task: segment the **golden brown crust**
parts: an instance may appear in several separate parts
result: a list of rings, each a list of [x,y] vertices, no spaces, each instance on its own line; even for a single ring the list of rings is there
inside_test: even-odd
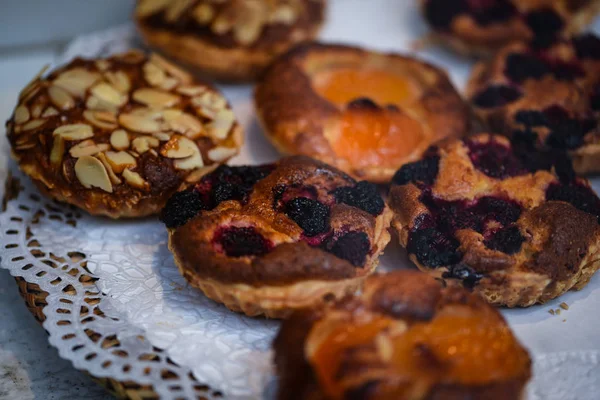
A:
[[[600,11],[600,0],[496,0],[482,6],[477,11],[475,6],[461,0],[440,1],[430,0],[420,0],[422,12],[433,30],[433,37],[461,54],[485,58],[489,57],[504,46],[514,42],[545,41],[551,36],[563,36],[568,37],[584,31],[587,26],[591,24]]]
[[[204,177],[193,190],[199,192],[202,199],[210,199],[227,190],[229,184],[242,175],[261,174],[259,179],[246,186],[247,192],[237,197],[231,196],[211,206],[203,206],[197,215],[186,221],[171,223],[177,204],[170,201],[162,218],[169,227],[169,245],[179,269],[189,282],[203,290],[208,296],[227,305],[231,309],[251,315],[265,314],[270,317],[283,317],[291,310],[313,305],[328,295],[338,297],[357,287],[361,280],[376,268],[380,254],[390,238],[388,231],[391,214],[374,186],[368,186],[370,191],[360,193],[374,201],[370,205],[360,204],[341,198],[336,189],[364,187],[342,173],[324,164],[305,157],[289,157],[272,166],[252,167],[223,167]],[[345,241],[349,241],[350,247],[340,248]]]
[[[171,57],[214,78],[229,81],[247,81],[256,79],[264,69],[275,57],[301,41],[313,39],[318,33],[323,22],[326,4],[324,0],[278,0],[274,1],[230,0],[225,1],[203,0],[195,0],[184,2],[157,0],[140,0],[137,5],[135,14],[137,25],[145,41],[151,46]]]
[[[398,271],[390,274],[374,275],[366,279],[361,295],[347,297],[322,308],[297,312],[284,322],[274,342],[275,362],[280,381],[278,398],[287,400],[363,399],[454,399],[477,398],[496,399],[521,398],[526,384],[531,375],[531,362],[526,352],[519,344],[498,312],[483,302],[481,298],[456,287],[444,288],[435,280],[422,273],[411,271]],[[473,370],[467,367],[465,375],[457,374],[455,360],[444,355],[444,362],[438,359],[447,345],[456,351],[461,347],[459,331],[474,333],[477,329],[493,331],[497,336],[469,336],[459,363],[475,358],[483,361]],[[480,323],[474,330],[468,324],[471,318]],[[443,374],[435,374],[441,362],[445,366]],[[437,324],[444,318],[448,318],[443,329]],[[407,349],[410,356],[401,357],[402,349]],[[354,332],[344,340],[343,331]],[[444,345],[442,337],[453,337]],[[418,365],[417,369],[410,373],[412,365]],[[455,325],[449,323],[456,317]],[[417,344],[411,350],[411,342]]]
[[[415,166],[408,166],[398,174],[390,192],[390,206],[395,214],[392,226],[398,231],[401,244],[407,247],[412,261],[423,271],[452,283],[464,283],[494,305],[527,306],[548,301],[571,289],[582,289],[598,268],[600,233],[598,218],[600,214],[600,201],[585,180],[573,177],[563,159],[551,161],[548,165],[543,157],[551,157],[533,151],[522,154],[502,136],[479,135],[465,141],[449,141],[430,151],[428,168],[432,171],[428,182],[410,178],[408,171]]]
[[[155,55],[147,56],[138,52],[130,52],[105,59],[93,60],[78,59],[42,78],[38,76],[22,91],[15,111],[7,124],[7,132],[14,156],[20,167],[44,193],[58,200],[73,204],[95,215],[104,215],[114,218],[153,215],[163,208],[169,196],[205,169],[224,162],[237,153],[242,142],[242,132],[226,100],[211,86],[194,80],[190,75]]]
[[[283,154],[300,154],[316,158],[332,165],[359,179],[365,179],[380,183],[387,182],[400,165],[418,158],[421,152],[432,142],[444,137],[460,137],[469,130],[469,111],[444,72],[435,67],[418,60],[396,54],[384,54],[349,46],[333,44],[304,43],[282,56],[268,69],[255,89],[255,107],[260,121],[268,138]],[[341,107],[320,96],[312,87],[315,74],[341,67],[359,70],[371,68],[383,70],[406,80],[414,93],[415,99],[406,105],[397,105],[401,112],[411,116],[423,129],[425,138],[406,156],[399,160],[393,166],[375,165],[356,167],[357,160],[348,159],[336,154],[331,143],[343,127],[343,112],[353,112],[348,106]]]
[[[467,89],[467,95],[470,99],[476,116],[487,124],[491,130],[509,136],[520,135],[542,146],[568,151],[573,160],[576,171],[581,174],[600,172],[600,130],[598,126],[598,77],[600,73],[600,40],[590,34],[567,40],[558,41],[548,48],[538,49],[517,43],[502,48],[492,59],[480,63],[474,68]],[[509,88],[515,95],[508,101],[495,100],[488,96],[491,87]]]

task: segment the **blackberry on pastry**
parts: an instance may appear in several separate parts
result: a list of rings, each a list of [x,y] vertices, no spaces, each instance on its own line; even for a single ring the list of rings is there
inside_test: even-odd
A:
[[[171,57],[215,78],[228,81],[247,81],[256,79],[273,59],[299,42],[313,39],[320,29],[325,17],[326,0],[193,0],[189,1],[171,0],[138,0],[135,11],[136,22],[143,39],[151,46]]]
[[[436,38],[463,54],[482,56],[488,56],[494,53],[500,48],[512,42],[533,42],[540,46],[547,46],[559,37],[577,34],[586,28],[600,11],[600,1],[595,0],[442,0],[420,0],[423,13]]]
[[[470,128],[470,116],[468,108],[452,85],[445,72],[419,60],[395,54],[385,54],[354,47],[330,44],[307,43],[297,47],[275,61],[259,82],[255,92],[255,106],[266,135],[282,153],[307,155],[333,165],[354,177],[380,183],[388,182],[398,167],[407,162],[414,161],[433,142],[446,137],[458,137]]]
[[[103,59],[77,59],[43,77],[39,75],[23,89],[13,114],[7,122],[7,132],[13,155],[21,168],[31,178],[41,191],[54,198],[77,206],[93,214],[113,217],[139,217],[158,213],[164,206],[168,198],[182,186],[191,183],[207,168],[212,168],[237,154],[242,142],[242,132],[226,99],[212,86],[197,80],[187,73],[156,55],[147,56],[139,52],[130,52]]]
[[[549,46],[541,48],[524,44],[512,44],[503,48],[491,59],[477,65],[473,71],[467,91],[476,115],[494,131],[511,137],[518,136],[522,139],[526,137],[538,147],[567,151],[572,158],[577,174],[600,172],[600,131],[598,125],[599,111],[598,93],[600,86],[600,38],[589,34],[568,39],[559,39]]]
[[[361,294],[349,296],[322,308],[297,312],[284,322],[274,342],[275,361],[279,382],[278,400],[339,399],[383,400],[424,399],[523,399],[525,385],[531,376],[531,361],[527,352],[517,340],[499,312],[478,296],[458,287],[445,287],[437,280],[417,271],[398,271],[387,274],[370,276],[365,282]]]
[[[471,288],[494,305],[527,306],[548,301],[570,290],[583,288],[600,266],[597,261],[600,254],[600,200],[586,180],[575,176],[570,162],[564,153],[549,151],[543,153],[527,148],[527,143],[508,140],[505,136],[483,134],[462,140],[449,140],[429,149],[422,160],[402,167],[394,178],[390,192],[390,206],[395,214],[392,224],[399,234],[401,244],[406,247],[412,261],[422,270],[436,277]]]
[[[169,247],[181,272],[192,285],[199,288],[210,298],[224,304],[229,308],[253,316],[284,317],[294,310],[315,305],[330,297],[339,297],[353,290],[376,268],[380,254],[390,238],[388,230],[392,214],[381,197],[376,186],[366,182],[359,182],[325,164],[306,157],[297,156],[283,159],[274,164],[242,167],[221,166],[204,176],[194,186],[175,194],[168,202],[161,217],[169,231]]]

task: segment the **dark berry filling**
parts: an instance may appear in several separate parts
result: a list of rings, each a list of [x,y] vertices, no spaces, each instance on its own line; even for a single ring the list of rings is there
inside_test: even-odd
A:
[[[475,272],[474,270],[467,266],[462,264],[457,264],[449,267],[447,271],[442,274],[442,278],[447,279],[454,279],[462,281],[464,287],[470,289],[474,288],[477,284],[483,277],[483,275]]]
[[[509,19],[518,14],[517,10],[513,3],[509,0],[467,0],[470,7],[469,12],[478,24],[484,26],[509,20]]]
[[[465,142],[469,149],[469,156],[474,166],[483,173],[493,178],[500,179],[522,175],[528,172],[524,167],[520,160],[516,156],[510,147],[492,140],[486,143],[482,143],[468,140]]]
[[[254,227],[226,227],[220,229],[215,233],[213,241],[218,251],[221,251],[230,257],[259,256],[267,253],[274,247],[273,243],[260,234]]]
[[[304,197],[298,197],[285,203],[284,210],[285,214],[300,226],[303,230],[305,235],[310,237],[318,235],[329,231],[330,227],[329,222],[330,216],[329,207],[316,200]]]
[[[488,248],[502,252],[511,255],[520,251],[522,244],[525,240],[525,239],[520,232],[518,227],[514,226],[501,229],[492,234],[490,238],[484,241],[484,243]]]
[[[459,15],[468,11],[468,5],[466,0],[430,0],[426,3],[425,10],[425,16],[427,20],[434,28],[444,30],[449,29],[453,20]]]
[[[380,215],[384,208],[384,202],[380,194],[376,185],[366,181],[362,181],[351,187],[341,187],[334,190],[333,193],[338,203],[343,203],[363,210],[375,216]]]
[[[553,184],[549,186],[546,192],[546,199],[548,200],[561,201],[569,203],[580,210],[596,216],[600,219],[600,200],[591,188],[577,183],[564,184]]]
[[[516,53],[512,53],[507,57],[505,70],[505,74],[508,78],[517,83],[522,83],[528,79],[539,79],[546,75],[551,73],[552,71],[549,65],[544,61],[533,55]]]
[[[596,84],[590,96],[590,107],[595,111],[600,111],[600,84]]]
[[[167,202],[160,216],[160,220],[165,224],[167,228],[175,228],[183,225],[198,214],[202,210],[207,209],[199,193],[187,190],[185,191],[175,193]]]
[[[345,260],[357,267],[363,267],[367,257],[370,251],[371,245],[367,234],[363,232],[349,232],[336,238],[334,237],[324,243],[323,246],[324,250],[333,254],[337,257]]]
[[[564,22],[561,16],[551,9],[543,9],[530,12],[525,17],[526,23],[534,33],[535,36],[548,37],[556,36],[564,27]]]
[[[500,107],[518,100],[523,95],[520,91],[514,88],[507,86],[500,85],[496,86],[491,86],[487,88],[475,95],[472,101],[477,107],[484,108],[491,108]]]
[[[425,228],[411,232],[408,242],[407,247],[408,252],[415,255],[417,259],[422,265],[433,268],[456,264],[461,260],[462,254],[458,251],[459,243],[453,236],[447,235],[433,228]]]
[[[584,59],[592,59],[596,60],[600,59],[600,38],[592,34],[586,34],[573,39],[573,43],[575,47],[578,57]]]
[[[364,110],[377,111],[382,109],[372,100],[368,98],[364,97],[360,98],[358,98],[351,101],[347,104],[347,109],[360,110]]]
[[[423,159],[412,163],[405,164],[397,171],[392,179],[393,184],[404,185],[412,182],[416,184],[420,183],[426,185],[433,185],[439,170],[439,162],[440,158],[435,148],[430,148],[425,154]]]

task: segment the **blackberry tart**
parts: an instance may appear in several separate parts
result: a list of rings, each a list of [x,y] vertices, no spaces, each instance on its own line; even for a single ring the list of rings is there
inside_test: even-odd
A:
[[[420,0],[422,11],[436,38],[463,54],[481,56],[490,56],[502,47],[513,42],[527,42],[532,41],[543,45],[561,36],[570,36],[581,32],[592,22],[600,10],[600,1],[595,0],[454,0]]]
[[[142,38],[151,46],[171,57],[215,78],[228,81],[247,81],[256,79],[275,57],[302,41],[313,39],[319,31],[325,17],[326,0],[192,0],[188,1],[172,0],[138,0],[135,12],[135,19]]]
[[[19,166],[33,181],[42,192],[55,199],[75,205],[95,215],[105,215],[113,218],[145,216],[158,213],[164,206],[168,198],[181,187],[193,182],[205,170],[226,161],[237,153],[242,143],[242,131],[226,99],[212,86],[199,80],[155,54],[149,55],[134,51],[102,59],[76,59],[43,77],[41,73],[21,91],[16,108],[6,125],[13,155]]]
[[[476,66],[472,73],[467,92],[476,114],[492,131],[535,143],[539,146],[565,151],[572,157],[575,169],[579,174],[600,172],[600,131],[598,125],[600,114],[600,38],[589,34],[568,39],[558,40],[546,47],[522,44],[513,44],[503,48],[491,59]]]
[[[523,399],[525,386],[531,375],[531,361],[527,352],[515,337],[499,312],[478,296],[458,287],[445,287],[438,281],[420,272],[404,270],[382,275],[374,275],[366,279],[362,293],[345,298],[324,308],[298,312],[284,322],[274,342],[275,362],[280,381],[278,399],[283,400],[336,399],[386,400],[473,399]]]
[[[202,290],[206,296],[234,310],[251,316],[284,317],[292,310],[312,306],[332,297],[339,297],[356,288],[364,278],[375,270],[379,256],[390,239],[388,230],[392,215],[375,186],[365,181],[359,182],[323,163],[304,157],[284,158],[275,164],[237,167],[221,166],[202,177],[196,185],[174,195],[167,204],[161,217],[169,232],[169,247],[181,272],[192,285]]]
[[[358,179],[364,179],[378,183],[387,183],[400,165],[415,160],[433,142],[446,137],[459,137],[469,130],[470,115],[468,107],[457,92],[444,71],[419,60],[397,54],[386,54],[350,46],[330,44],[307,43],[297,47],[275,61],[262,78],[255,89],[255,107],[267,137],[283,154],[300,154],[316,158],[340,169]]]
[[[597,261],[600,256],[600,200],[585,179],[575,177],[569,159],[561,152],[537,152],[518,142],[510,143],[505,136],[483,134],[462,140],[449,140],[429,149],[420,161],[403,166],[394,177],[390,193],[390,205],[395,214],[392,224],[399,234],[401,244],[406,247],[412,261],[422,270],[451,284],[461,284],[474,290],[494,305],[527,306],[548,301],[569,290],[578,290],[585,286],[600,265]]]

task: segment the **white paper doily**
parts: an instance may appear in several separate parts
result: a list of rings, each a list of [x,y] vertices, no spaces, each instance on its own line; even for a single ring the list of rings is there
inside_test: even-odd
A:
[[[242,317],[207,299],[198,291],[188,286],[178,272],[166,247],[166,230],[154,219],[123,222],[91,217],[72,208],[41,197],[25,177],[14,171],[22,187],[18,197],[8,202],[6,212],[0,215],[0,248],[1,266],[48,291],[45,326],[51,344],[77,368],[89,371],[92,375],[152,385],[163,399],[194,398],[201,395],[207,398],[252,399],[268,397],[273,390],[270,345],[278,326],[278,322]],[[600,325],[595,317],[600,300],[600,276],[596,276],[583,291],[567,294],[547,305],[503,312],[518,336],[533,356],[535,377],[529,387],[529,399],[592,400],[600,388]],[[394,0],[333,0],[323,35],[326,40],[361,44],[380,49],[407,52],[411,42],[426,32],[413,2]],[[233,162],[255,164],[275,160],[278,155],[262,136],[254,118],[250,86],[223,86],[224,91],[246,131],[246,146]],[[123,50],[137,44],[133,27],[125,26],[75,39],[58,63],[79,54],[95,56]],[[442,51],[428,51],[422,57],[448,68],[452,78],[461,88],[471,66],[468,61]],[[391,243],[382,259],[381,268],[411,268],[398,244]],[[553,316],[547,312],[563,301],[571,305],[569,310]],[[74,289],[77,295],[65,295],[65,288]]]

